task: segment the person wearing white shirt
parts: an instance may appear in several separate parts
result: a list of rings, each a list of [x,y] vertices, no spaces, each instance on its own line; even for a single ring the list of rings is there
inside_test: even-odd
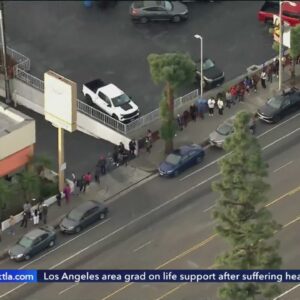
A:
[[[212,97],[209,99],[208,100],[207,104],[208,102],[209,116],[213,116],[214,114],[215,101],[213,97]]]
[[[219,115],[223,115],[224,103],[222,99],[220,98],[219,97],[217,103]]]

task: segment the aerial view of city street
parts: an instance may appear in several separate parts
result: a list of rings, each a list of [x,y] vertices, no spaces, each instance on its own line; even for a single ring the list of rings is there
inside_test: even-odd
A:
[[[82,1],[0,1],[0,292],[0,300],[47,300],[68,298],[76,300],[300,300],[300,184],[300,1],[211,1],[205,0],[149,1],[86,0]]]

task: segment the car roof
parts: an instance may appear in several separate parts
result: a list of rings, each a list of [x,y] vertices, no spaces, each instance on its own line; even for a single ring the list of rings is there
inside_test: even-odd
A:
[[[72,210],[76,210],[81,212],[85,212],[90,209],[96,206],[102,207],[101,206],[102,204],[98,202],[93,200],[88,200],[90,201],[87,201],[83,203]]]
[[[135,8],[146,8],[153,7],[164,6],[163,3],[165,1],[134,1],[134,3],[133,3]]]
[[[201,150],[201,147],[199,145],[193,144],[195,145],[186,145],[182,146],[177,149],[173,151],[173,154],[179,155],[183,156],[187,154],[192,150],[194,149]]]
[[[36,229],[33,229],[33,230],[29,232],[24,235],[25,236],[30,239],[33,240],[42,235],[46,233],[47,232],[39,228]]]
[[[119,96],[123,94],[124,94],[124,92],[118,88],[118,87],[111,83],[99,89],[101,92],[110,98],[114,98]]]

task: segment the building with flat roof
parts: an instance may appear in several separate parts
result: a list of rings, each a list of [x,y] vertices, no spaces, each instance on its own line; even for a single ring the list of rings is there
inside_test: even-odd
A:
[[[36,139],[35,120],[7,105],[0,102],[0,178],[7,175],[9,176],[23,167],[27,164],[34,152],[34,146]]]

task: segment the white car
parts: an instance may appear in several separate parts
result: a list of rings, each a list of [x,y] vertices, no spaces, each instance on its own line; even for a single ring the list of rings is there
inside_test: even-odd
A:
[[[106,85],[101,79],[97,79],[87,83],[83,85],[82,91],[87,101],[88,102],[92,102],[99,107],[99,108],[112,117],[122,122],[129,121],[129,122],[139,117],[139,109],[137,105],[133,102],[131,98],[120,89],[112,83]]]

